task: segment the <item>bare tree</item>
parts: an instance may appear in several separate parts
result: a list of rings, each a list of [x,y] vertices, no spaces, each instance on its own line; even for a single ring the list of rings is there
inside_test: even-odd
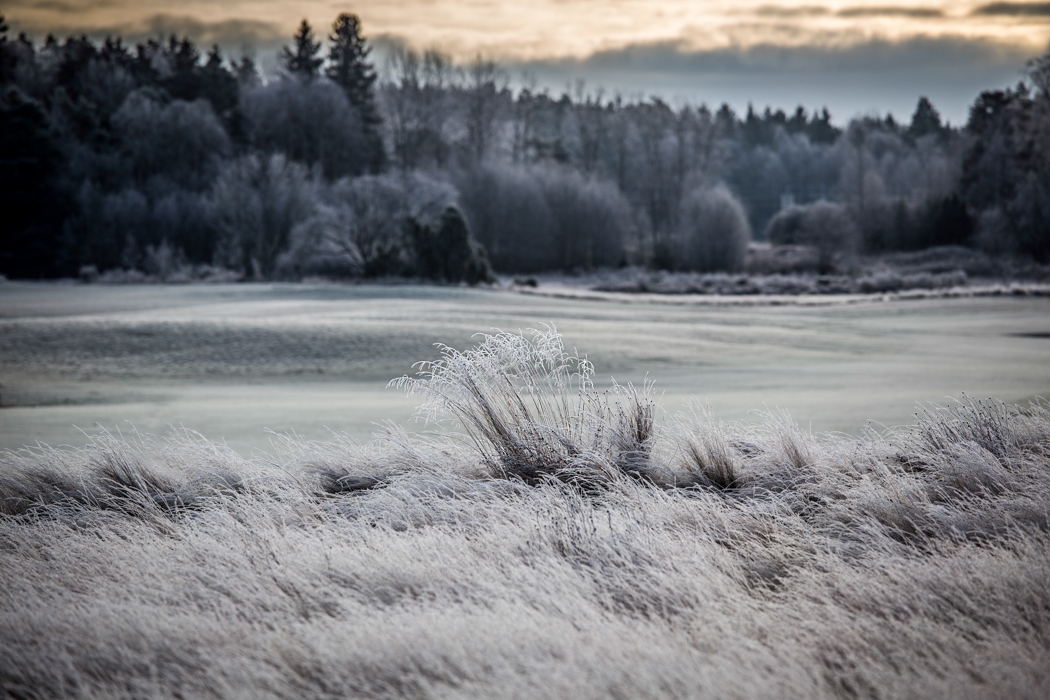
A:
[[[469,157],[475,162],[482,162],[489,155],[494,144],[499,113],[499,97],[506,77],[494,61],[483,59],[479,53],[467,68],[466,101],[466,141]]]

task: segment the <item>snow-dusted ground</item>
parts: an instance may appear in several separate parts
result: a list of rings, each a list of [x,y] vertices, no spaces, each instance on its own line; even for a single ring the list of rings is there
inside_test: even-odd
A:
[[[912,423],[917,401],[940,401],[963,392],[1013,402],[1050,393],[1050,298],[1020,296],[902,300],[894,296],[766,298],[762,305],[714,305],[689,302],[714,297],[594,293],[566,284],[564,297],[495,290],[403,285],[146,285],[120,286],[6,282],[0,286],[0,448],[15,448],[27,443],[82,444],[86,438],[72,426],[126,429],[128,420],[143,432],[164,433],[168,424],[195,429],[246,454],[270,444],[266,428],[323,440],[336,430],[366,440],[383,420],[407,422],[415,403],[385,384],[389,379],[412,371],[413,362],[436,357],[435,342],[465,349],[477,331],[529,329],[553,322],[568,343],[592,359],[600,382],[654,380],[664,408],[674,413],[691,395],[708,400],[718,418],[750,421],[749,409],[784,407],[806,428],[857,433],[870,419],[886,425]],[[535,293],[558,293],[551,280],[542,280]]]

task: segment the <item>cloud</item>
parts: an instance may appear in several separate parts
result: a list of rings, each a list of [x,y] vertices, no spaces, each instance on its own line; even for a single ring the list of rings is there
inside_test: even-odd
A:
[[[279,24],[257,20],[236,19],[213,22],[206,22],[187,16],[158,14],[145,19],[139,26],[145,30],[121,32],[126,36],[134,34],[153,36],[175,34],[181,36],[188,36],[201,44],[251,45],[268,44],[288,40],[287,33]]]
[[[999,2],[980,6],[971,13],[978,16],[1003,16],[1026,17],[1050,17],[1050,3],[1022,3]]]
[[[945,17],[943,11],[936,8],[923,8],[892,6],[876,6],[872,7],[858,6],[845,8],[836,12],[836,16],[847,18],[876,17],[880,16],[891,17],[903,17],[919,19],[932,19]]]
[[[822,6],[809,6],[787,7],[772,5],[764,5],[755,9],[754,14],[765,17],[787,18],[820,16],[830,14],[830,10]]]
[[[599,52],[585,58],[522,62],[509,66],[512,76],[525,72],[556,92],[578,77],[609,91],[635,96],[656,95],[665,99],[716,104],[726,101],[739,110],[749,104],[790,108],[800,103],[811,108],[827,105],[839,120],[861,113],[891,111],[899,116],[910,115],[920,94],[930,97],[945,116],[957,124],[965,121],[968,107],[980,91],[1016,83],[1031,52],[1012,43],[955,36],[935,37],[922,36],[896,41],[880,39],[788,46],[771,43],[695,51],[683,40],[636,44],[619,49]]]
[[[762,17],[785,19],[826,16],[832,15],[844,18],[882,17],[904,17],[920,19],[929,19],[944,18],[944,13],[940,8],[924,7],[892,6],[855,6],[834,10],[824,6],[816,5],[789,7],[773,5],[764,5],[754,9],[753,14]]]
[[[795,46],[764,44],[692,51],[683,40],[635,44],[619,49],[597,52],[583,59],[562,59],[548,63],[629,72],[667,72],[693,75],[714,73],[736,75],[752,73],[791,74],[802,72],[837,73],[875,73],[896,74],[905,69],[939,69],[956,68],[963,70],[1005,64],[1019,66],[1029,57],[1028,52],[1015,46],[986,39],[918,36],[898,41],[874,39],[847,44],[817,43]]]
[[[186,15],[156,14],[139,20],[85,29],[82,24],[66,25],[49,21],[46,26],[37,27],[30,23],[21,22],[19,28],[31,34],[50,33],[60,37],[85,34],[90,37],[120,36],[129,42],[141,41],[149,38],[166,37],[173,34],[188,37],[201,46],[216,44],[228,48],[269,48],[289,41],[290,32],[276,23],[247,19],[236,19],[208,22]],[[52,2],[55,0],[41,0],[45,2]]]
[[[44,10],[57,13],[72,14],[83,14],[85,10],[84,2],[57,0],[8,0],[8,5],[37,10]],[[95,0],[91,5],[92,9],[112,7],[120,4],[112,0]]]

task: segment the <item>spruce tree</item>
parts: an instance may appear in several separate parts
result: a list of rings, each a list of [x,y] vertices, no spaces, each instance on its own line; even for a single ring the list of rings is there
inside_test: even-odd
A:
[[[940,134],[944,131],[939,114],[927,97],[923,96],[919,100],[915,111],[912,117],[911,124],[909,128],[909,135],[914,138],[918,138],[930,134]]]
[[[294,43],[294,48],[283,47],[282,56],[286,68],[292,75],[300,77],[308,81],[317,77],[324,59],[317,56],[321,48],[321,44],[315,41],[312,28],[304,17],[293,39]]]
[[[368,59],[371,50],[361,32],[361,23],[356,15],[343,13],[333,22],[326,74],[330,80],[342,87],[348,99],[360,115],[369,149],[368,157],[369,169],[374,172],[380,170],[386,158],[379,132],[381,121],[376,105],[374,89],[377,74]]]
[[[7,34],[10,26],[6,23],[4,15],[0,12],[0,85],[4,85],[14,81],[14,73],[16,62],[15,57],[8,44],[8,39]]]

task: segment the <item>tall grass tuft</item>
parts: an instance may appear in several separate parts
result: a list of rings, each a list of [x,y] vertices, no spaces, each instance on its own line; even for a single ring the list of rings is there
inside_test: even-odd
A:
[[[429,422],[451,417],[462,427],[477,454],[499,477],[520,479],[533,486],[550,478],[595,486],[627,475],[643,479],[653,478],[649,462],[654,428],[654,407],[649,384],[639,391],[632,386],[615,386],[601,393],[593,385],[593,367],[589,361],[565,350],[561,337],[552,326],[547,332],[532,331],[532,337],[504,332],[483,336],[478,346],[464,353],[443,345],[441,360],[418,364],[417,378],[400,377],[391,384],[425,398],[420,414]]]

